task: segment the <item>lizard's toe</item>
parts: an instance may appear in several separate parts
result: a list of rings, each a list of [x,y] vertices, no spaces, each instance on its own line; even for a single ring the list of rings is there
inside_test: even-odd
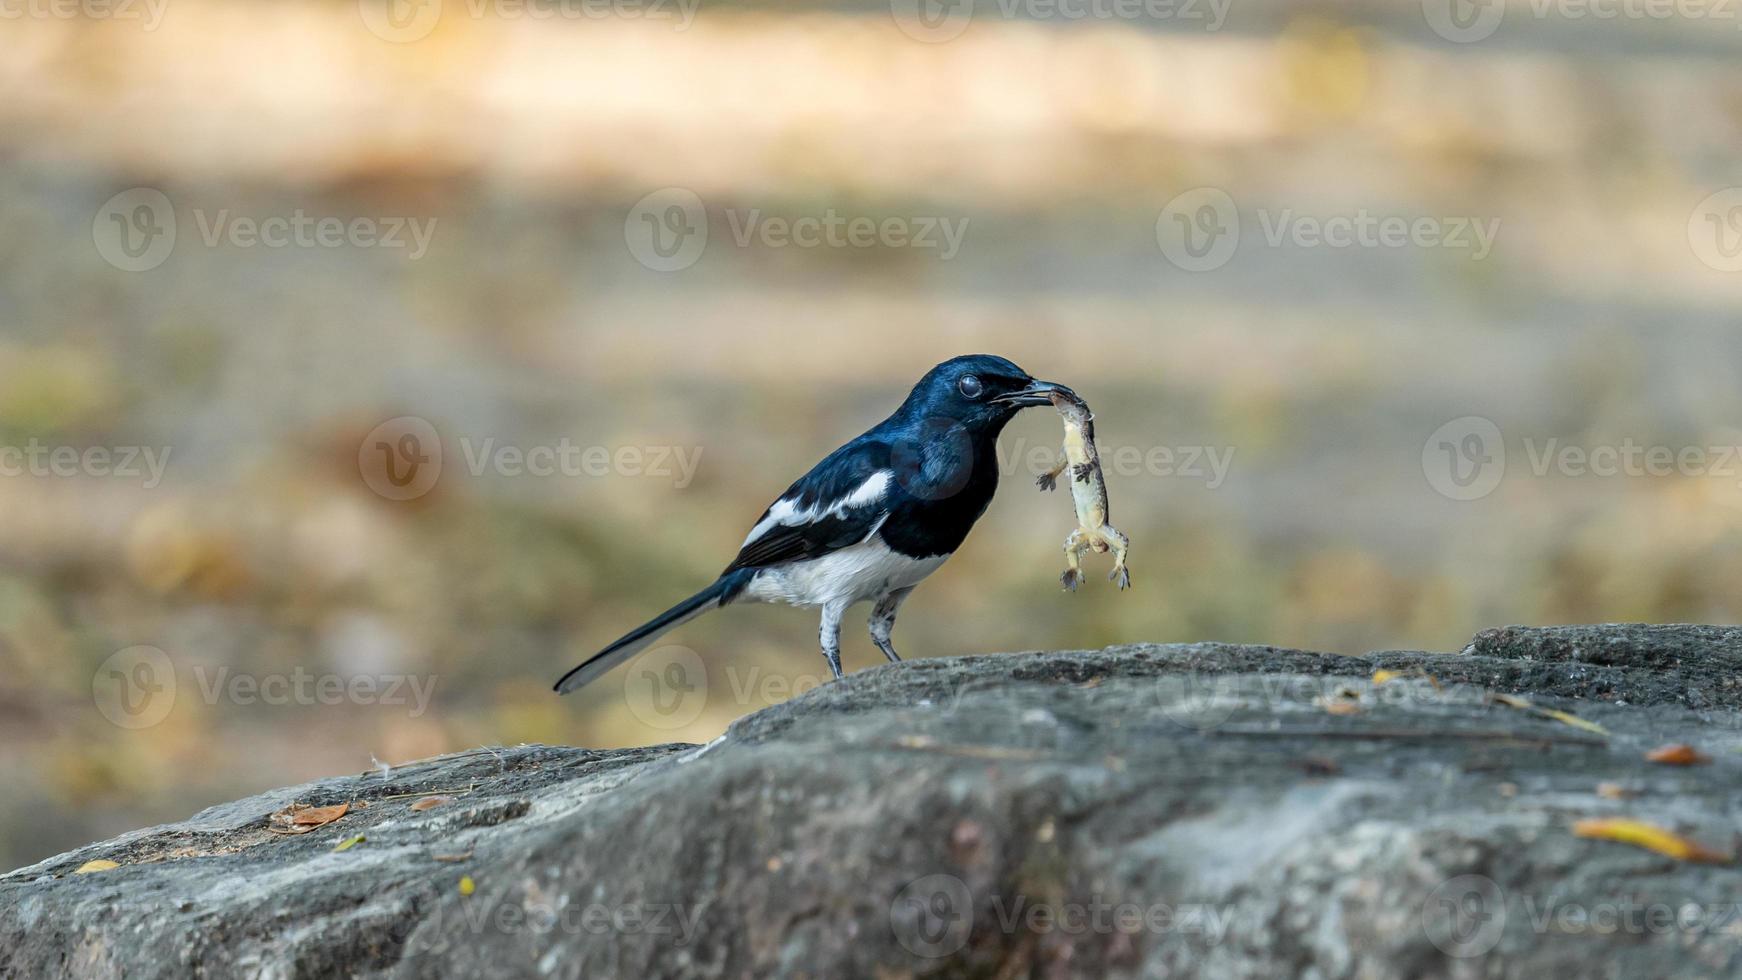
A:
[[[1036,486],[1043,491],[1053,491],[1056,487],[1056,476],[1048,474],[1042,474],[1036,480]]]
[[[1118,589],[1123,590],[1130,588],[1130,577],[1128,569],[1121,567],[1116,569],[1109,575],[1109,579],[1116,580]]]
[[[1080,578],[1078,572],[1073,569],[1067,569],[1059,578],[1064,589],[1074,592],[1077,588]]]

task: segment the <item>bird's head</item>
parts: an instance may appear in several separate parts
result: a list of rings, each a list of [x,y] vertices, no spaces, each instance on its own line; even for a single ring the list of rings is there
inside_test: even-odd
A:
[[[1021,408],[1050,404],[1050,394],[1055,391],[1071,392],[1064,385],[1036,380],[1011,361],[999,356],[980,354],[957,357],[935,366],[915,385],[901,411],[916,419],[946,420],[958,423],[970,431],[995,436]]]

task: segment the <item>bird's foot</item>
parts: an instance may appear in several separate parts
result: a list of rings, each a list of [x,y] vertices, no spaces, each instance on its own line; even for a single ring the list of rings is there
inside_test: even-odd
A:
[[[1081,579],[1080,573],[1075,569],[1068,569],[1059,577],[1064,590],[1075,591]]]
[[[1041,474],[1036,480],[1036,486],[1043,491],[1052,491],[1056,489],[1057,473]]]
[[[1113,580],[1117,582],[1118,589],[1123,590],[1130,588],[1130,576],[1127,568],[1122,565],[1114,568],[1109,575],[1109,580]]]

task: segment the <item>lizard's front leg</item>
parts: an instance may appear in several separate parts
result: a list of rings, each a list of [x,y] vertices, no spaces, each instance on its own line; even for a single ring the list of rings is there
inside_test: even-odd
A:
[[[1126,560],[1129,543],[1128,537],[1107,523],[1100,529],[1098,537],[1111,546],[1114,557],[1114,565],[1108,579],[1117,581],[1119,589],[1124,590],[1130,587],[1130,578]]]
[[[1087,534],[1079,527],[1069,535],[1064,547],[1068,567],[1061,577],[1061,584],[1066,590],[1075,591],[1082,578],[1081,571],[1081,556],[1087,545]]]
[[[1057,477],[1070,463],[1061,446],[1060,460],[1057,465],[1037,478],[1036,484],[1039,489],[1046,491],[1053,491],[1056,487]]]

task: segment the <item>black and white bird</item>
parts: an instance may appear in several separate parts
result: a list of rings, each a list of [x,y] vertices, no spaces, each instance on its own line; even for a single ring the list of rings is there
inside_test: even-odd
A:
[[[989,354],[952,358],[927,372],[892,416],[836,450],[791,485],[762,515],[748,534],[737,556],[711,585],[620,638],[563,676],[554,687],[561,694],[581,687],[652,644],[664,633],[710,610],[737,601],[781,602],[821,608],[820,645],[833,676],[841,677],[839,630],[844,611],[861,600],[874,602],[869,624],[872,639],[891,662],[900,659],[890,639],[898,609],[914,587],[955,552],[993,497],[999,477],[995,441],[1006,424],[1021,408],[1049,404],[1048,393],[1064,386],[1035,380],[1011,361]]]

